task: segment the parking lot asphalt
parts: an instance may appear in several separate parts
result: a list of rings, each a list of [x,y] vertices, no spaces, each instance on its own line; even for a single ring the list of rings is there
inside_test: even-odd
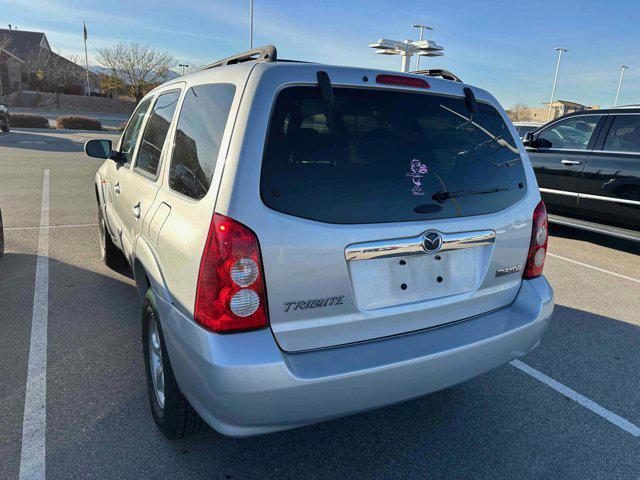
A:
[[[0,479],[19,478],[25,399],[40,226],[44,171],[49,170],[48,287],[46,373],[46,478],[154,478],[263,479],[267,478],[576,479],[637,479],[640,471],[640,439],[510,364],[479,377],[420,399],[296,430],[245,439],[226,438],[212,432],[187,440],[170,443],[157,431],[148,408],[140,335],[140,304],[129,271],[115,272],[104,267],[99,257],[93,177],[100,162],[83,156],[82,143],[94,133],[14,131],[0,136],[0,203],[5,223],[6,253],[0,260]],[[556,292],[556,311],[553,323],[537,349],[520,360],[636,426],[640,423],[640,246],[592,234],[553,226],[545,273]]]

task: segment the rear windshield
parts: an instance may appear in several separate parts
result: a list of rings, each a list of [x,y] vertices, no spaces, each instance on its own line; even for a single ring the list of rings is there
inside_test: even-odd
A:
[[[484,214],[502,210],[524,196],[526,187],[524,169],[514,141],[500,114],[490,105],[479,102],[476,114],[470,113],[464,98],[435,95],[349,88],[333,88],[333,103],[322,101],[319,87],[286,87],[277,97],[267,136],[261,176],[261,197],[267,206],[283,213],[329,223],[377,223],[437,219]]]

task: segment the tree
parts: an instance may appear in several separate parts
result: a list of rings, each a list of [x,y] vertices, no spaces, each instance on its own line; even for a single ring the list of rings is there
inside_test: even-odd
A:
[[[43,48],[36,48],[29,53],[25,60],[26,71],[30,81],[35,83],[40,91],[57,91],[61,88],[66,88],[74,83],[82,85],[86,75],[85,70],[78,62],[79,57],[71,55],[68,59],[56,53]]]
[[[144,95],[156,86],[167,80],[169,73],[169,68],[175,64],[174,58],[167,52],[161,51],[151,46],[134,43],[125,43],[121,42],[110,47],[98,49],[97,62],[109,70],[109,75],[101,79],[102,85],[108,88],[119,88],[125,91],[139,102]]]
[[[187,75],[201,70],[204,66],[204,64],[193,64],[189,63],[189,66],[184,68],[184,74]],[[183,73],[181,68],[177,71],[179,71],[179,73]]]
[[[510,117],[512,121],[525,121],[529,119],[530,113],[530,108],[522,103],[517,103],[510,108],[508,112]]]
[[[8,63],[8,56],[2,53],[2,50],[6,50],[9,46],[10,42],[10,38],[4,35],[0,37],[0,65]],[[0,96],[3,95],[2,75],[0,75]]]

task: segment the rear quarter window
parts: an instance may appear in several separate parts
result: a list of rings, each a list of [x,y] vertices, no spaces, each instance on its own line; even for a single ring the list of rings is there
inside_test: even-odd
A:
[[[273,109],[264,152],[260,185],[263,202],[272,209],[295,216],[331,223],[378,223],[447,218],[491,213],[505,208],[523,197],[526,189],[526,180],[519,152],[506,124],[496,109],[489,104],[479,103],[479,110],[473,115],[466,109],[464,98],[380,90],[334,88],[334,102],[330,105],[322,101],[317,87],[289,87],[279,93]]]
[[[205,196],[209,189],[215,168],[222,139],[227,122],[231,106],[236,90],[234,84],[206,84],[192,87],[186,92],[177,123],[174,148],[169,173],[169,185],[171,189],[194,199],[199,199]]]

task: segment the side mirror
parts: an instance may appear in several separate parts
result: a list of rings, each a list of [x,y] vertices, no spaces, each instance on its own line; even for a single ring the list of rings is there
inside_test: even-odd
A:
[[[533,137],[533,132],[527,132],[523,138],[522,141],[524,146],[533,147],[534,140]]]
[[[85,154],[89,156],[102,159],[106,159],[111,158],[112,148],[112,142],[109,140],[105,140],[95,139],[93,140],[89,140],[85,142],[84,149]]]

